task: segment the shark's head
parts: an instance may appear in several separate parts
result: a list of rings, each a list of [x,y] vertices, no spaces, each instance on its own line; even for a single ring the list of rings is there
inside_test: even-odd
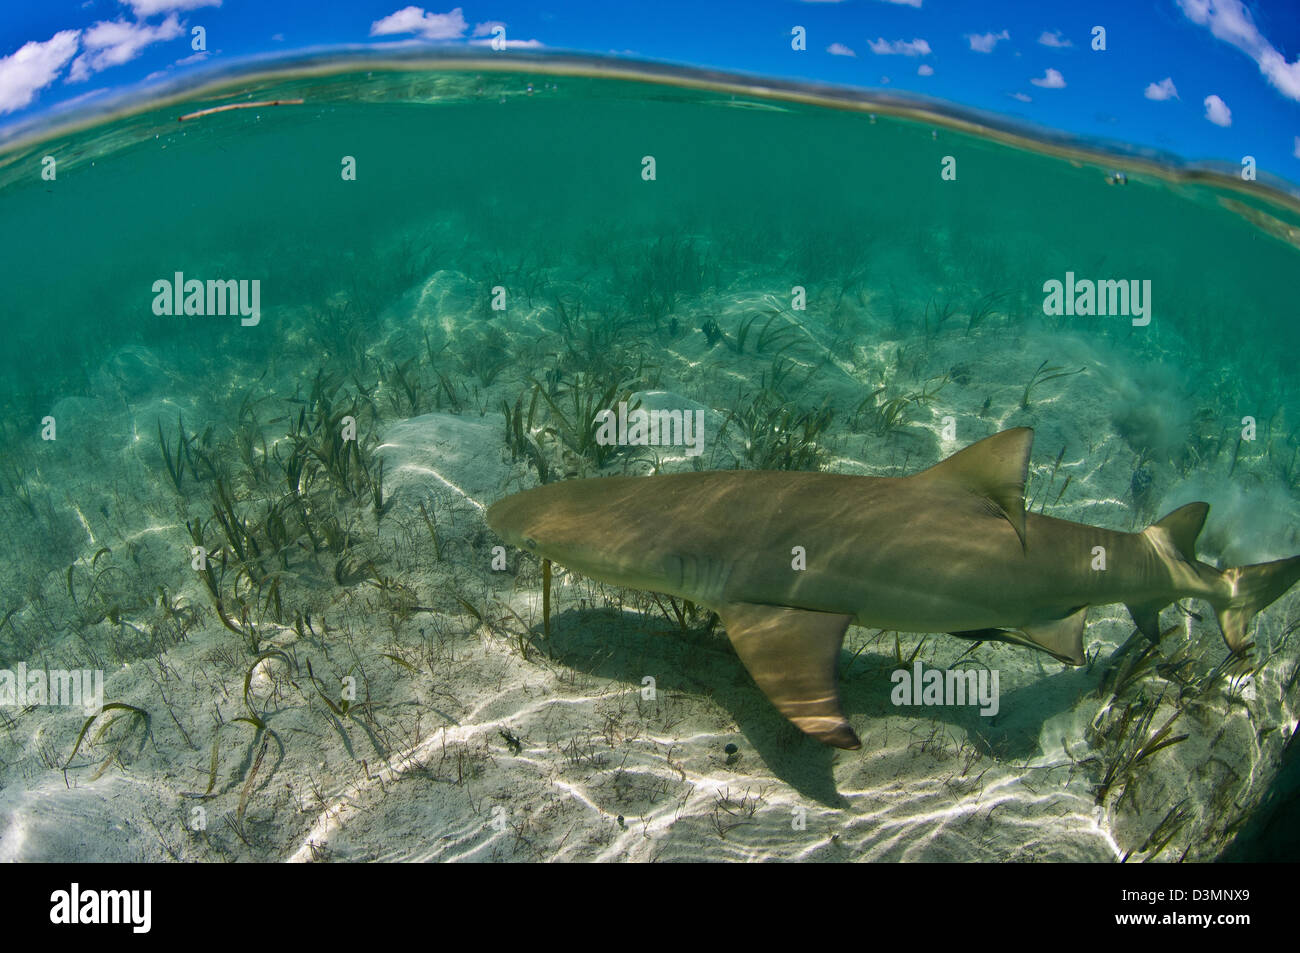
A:
[[[590,561],[592,545],[588,509],[565,483],[555,483],[512,495],[493,504],[487,511],[487,521],[492,530],[506,542],[539,558],[549,559],[582,572]]]
[[[538,512],[538,508],[528,493],[511,495],[489,506],[486,516],[488,524],[495,533],[508,544],[535,553],[538,545],[534,535]]]
[[[605,478],[600,480],[575,480],[552,483],[506,497],[490,506],[486,515],[489,526],[505,542],[540,559],[547,559],[576,572],[598,579],[632,585],[641,580],[625,580],[622,574],[643,553],[635,538],[621,531],[627,512],[619,493],[599,493],[592,489],[598,482],[602,491],[615,487],[620,478]]]

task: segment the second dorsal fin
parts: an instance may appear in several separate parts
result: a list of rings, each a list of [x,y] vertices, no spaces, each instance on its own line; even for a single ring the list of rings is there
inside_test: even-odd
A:
[[[1024,496],[1028,465],[1033,439],[1033,429],[1022,427],[1002,431],[975,443],[926,470],[914,475],[912,479],[953,483],[988,499],[1000,510],[1016,531],[1023,547],[1025,543],[1025,515]]]
[[[1178,557],[1187,562],[1196,562],[1195,547],[1196,541],[1204,525],[1209,509],[1209,504],[1202,502],[1194,502],[1185,505],[1167,514],[1147,529],[1145,533],[1149,535],[1163,535],[1173,546],[1177,552]]]

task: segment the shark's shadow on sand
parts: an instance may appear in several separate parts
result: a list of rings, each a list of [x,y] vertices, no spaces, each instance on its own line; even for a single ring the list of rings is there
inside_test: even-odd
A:
[[[610,609],[568,609],[552,617],[550,642],[543,637],[541,624],[531,632],[535,647],[549,653],[555,663],[600,678],[625,683],[628,691],[641,691],[643,677],[653,676],[657,692],[678,692],[711,700],[733,720],[745,742],[773,774],[807,798],[834,808],[847,805],[835,786],[833,768],[838,759],[871,757],[869,739],[862,750],[845,752],[826,746],[803,733],[772,706],[751,678],[721,631],[670,628],[663,619]],[[1003,763],[1022,763],[1037,754],[1043,722],[1074,707],[1080,695],[1096,686],[1098,675],[1078,667],[1046,674],[1029,685],[1001,694],[998,714],[987,718],[970,706],[894,706],[890,674],[899,666],[892,656],[863,651],[855,660],[846,650],[840,656],[840,693],[844,710],[850,718],[872,720],[891,715],[914,716],[919,726],[940,722],[965,735],[981,754]],[[721,729],[717,762],[723,763],[725,732]],[[737,767],[737,781],[745,779],[745,768]]]

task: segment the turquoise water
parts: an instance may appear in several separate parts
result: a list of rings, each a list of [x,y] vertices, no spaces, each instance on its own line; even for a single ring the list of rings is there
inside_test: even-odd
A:
[[[1121,606],[1090,613],[1085,668],[1069,669],[1021,648],[983,643],[964,658],[1002,670],[1002,716],[993,719],[892,708],[888,673],[903,659],[950,666],[971,647],[947,638],[851,628],[840,688],[865,750],[832,756],[772,714],[704,613],[680,622],[666,602],[568,577],[560,579],[550,637],[542,629],[539,566],[513,552],[503,578],[481,509],[507,493],[566,477],[743,466],[903,476],[1008,426],[1036,428],[1027,505],[1065,519],[1133,531],[1193,498],[1213,504],[1199,555],[1228,566],[1298,553],[1294,293],[1300,211],[1280,194],[1141,160],[1053,146],[883,104],[824,103],[618,76],[578,76],[523,63],[494,71],[341,65],[329,73],[244,77],[12,148],[0,160],[4,473],[0,473],[0,667],[103,669],[107,711],[79,738],[86,717],[50,706],[0,708],[0,855],[29,858],[82,856],[68,831],[115,811],[125,833],[89,849],[91,859],[467,858],[1211,859],[1225,849],[1265,795],[1295,721],[1294,593],[1261,614],[1251,657],[1233,660],[1203,604],[1166,609],[1160,646],[1145,652]],[[710,416],[702,456],[595,444],[591,412],[659,390]],[[1149,318],[1044,314],[1045,281],[1149,280]],[[175,277],[259,282],[259,314],[156,314]],[[1175,744],[1134,760],[1133,738],[1173,719]],[[635,703],[647,670],[661,687],[653,703]],[[177,118],[224,104],[301,101]],[[44,823],[30,817],[41,797],[55,805]],[[788,819],[800,807],[810,820],[794,837]],[[197,570],[195,545],[217,555]]]

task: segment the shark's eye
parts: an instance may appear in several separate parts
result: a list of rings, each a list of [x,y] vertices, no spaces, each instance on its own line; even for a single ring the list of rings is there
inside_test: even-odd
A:
[[[524,537],[523,544],[526,548],[531,550],[536,548],[537,544],[535,540],[530,537]]]

